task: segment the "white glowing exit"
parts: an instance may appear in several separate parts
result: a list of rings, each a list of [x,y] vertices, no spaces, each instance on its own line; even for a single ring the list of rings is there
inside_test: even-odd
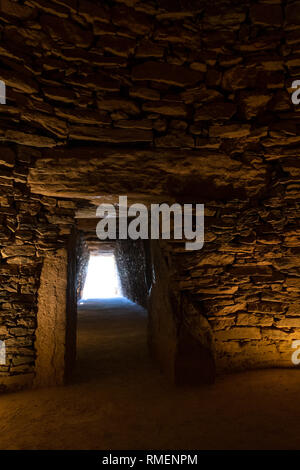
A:
[[[114,255],[91,255],[89,261],[87,275],[83,291],[82,300],[92,299],[107,298],[122,297],[120,285],[116,263]]]

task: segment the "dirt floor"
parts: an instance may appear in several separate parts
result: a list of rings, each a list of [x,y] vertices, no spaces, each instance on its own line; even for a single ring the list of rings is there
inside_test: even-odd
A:
[[[169,385],[148,357],[146,343],[146,316],[140,308],[124,299],[97,302],[87,302],[79,308],[78,363],[71,386],[7,394],[0,397],[0,449],[260,449],[300,449],[300,370],[264,370],[226,376],[218,379],[215,385],[192,389],[188,388],[179,389]]]

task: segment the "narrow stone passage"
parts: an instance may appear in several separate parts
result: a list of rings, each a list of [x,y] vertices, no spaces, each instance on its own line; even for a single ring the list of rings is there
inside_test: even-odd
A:
[[[299,371],[274,369],[248,372],[220,377],[214,385],[191,388],[176,388],[170,385],[151,361],[147,351],[146,328],[147,316],[141,308],[126,299],[111,299],[99,302],[87,301],[79,307],[78,336],[78,360],[72,383],[67,386],[0,395],[0,449],[241,449],[295,449],[300,447],[299,399],[300,389]]]
[[[77,363],[73,379],[74,383],[83,382],[95,382],[110,379],[125,378],[149,365],[146,337],[146,331],[147,317],[146,312],[143,308],[124,298],[112,298],[114,299],[89,300],[81,301],[78,307]]]

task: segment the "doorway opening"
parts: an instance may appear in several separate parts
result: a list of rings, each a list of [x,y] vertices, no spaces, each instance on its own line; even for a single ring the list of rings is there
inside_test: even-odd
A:
[[[145,364],[148,360],[147,326],[146,299],[147,295],[145,265],[145,256],[143,244],[130,241],[122,243],[118,241],[102,242],[93,238],[90,234],[82,233],[78,240],[77,287],[78,296],[77,317],[77,355],[73,378],[76,383],[85,382],[98,382],[103,384],[105,380],[113,375],[118,381],[131,370],[135,369],[142,356]]]
[[[109,254],[104,254],[90,255],[88,264],[86,277],[81,299],[80,302],[93,299],[103,299],[123,297],[115,257],[113,253]]]
[[[199,323],[196,335],[191,332],[198,320],[198,311],[186,295],[180,295],[172,266],[172,254],[169,245],[158,240],[126,239],[102,241],[95,235],[99,218],[78,217],[77,227],[72,230],[65,245],[54,251],[50,251],[43,259],[38,296],[37,329],[35,333],[36,365],[35,386],[45,386],[64,383],[71,380],[102,380],[106,374],[126,373],[140,363],[141,351],[146,353],[148,344],[151,354],[172,382],[187,383],[186,377],[207,377],[202,366],[206,350],[211,350],[211,345],[206,343],[207,335],[203,334],[203,326]],[[102,286],[107,286],[108,270],[102,268],[102,282],[93,257],[114,256],[114,262],[108,261],[111,270],[109,292]],[[117,287],[115,264],[119,275],[121,287]],[[86,279],[88,270],[90,279]],[[187,369],[192,373],[186,374]]]

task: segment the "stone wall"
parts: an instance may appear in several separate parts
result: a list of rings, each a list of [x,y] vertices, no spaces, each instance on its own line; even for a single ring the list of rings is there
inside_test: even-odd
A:
[[[73,369],[76,353],[76,326],[77,322],[75,281],[76,277],[76,268],[75,243],[70,243],[66,248],[62,248],[53,253],[49,253],[44,257],[39,289],[38,296],[37,327],[35,333],[36,338],[34,345],[36,354],[34,386],[39,387],[63,384]]]
[[[69,201],[31,194],[27,184],[28,169],[32,161],[34,150],[24,146],[12,146],[8,147],[1,145],[1,160],[2,164],[0,181],[1,205],[1,232],[0,251],[1,255],[0,274],[1,283],[0,306],[0,339],[5,341],[6,347],[6,365],[0,365],[0,387],[4,389],[21,386],[32,382],[35,365],[35,333],[37,325],[38,291],[40,284],[40,275],[44,258],[67,245],[73,222],[73,203]]]
[[[214,343],[213,348],[218,371],[270,366],[292,366],[291,359],[292,341],[298,339],[300,331],[299,240],[299,200],[286,196],[286,183],[282,182],[273,189],[273,196],[262,200],[255,206],[248,202],[239,201],[212,203],[206,204],[205,227],[205,245],[201,251],[186,253],[182,247],[168,249],[172,257],[172,265],[176,266],[175,282],[179,291],[187,297],[198,311],[198,315],[204,315],[208,320],[213,335]]]
[[[118,271],[122,290],[122,294],[130,300],[146,308],[147,308],[147,301],[148,295],[146,283],[146,268],[145,259],[144,244],[142,240],[117,240],[115,254]]]
[[[85,282],[87,273],[89,258],[90,254],[87,243],[83,234],[81,233],[78,234],[76,251],[77,257],[77,265],[76,284],[76,288],[77,300],[80,300],[82,296]]]
[[[207,319],[212,336],[211,345],[218,371],[267,366],[291,366],[291,340],[300,338],[299,271],[300,254],[299,203],[300,174],[299,165],[299,111],[290,100],[291,82],[300,77],[299,47],[300,37],[300,2],[275,0],[245,1],[126,0],[93,2],[86,0],[32,0],[20,1],[0,0],[0,78],[7,84],[7,105],[0,105],[0,221],[1,225],[0,240],[0,339],[6,339],[7,363],[0,366],[0,384],[30,382],[35,369],[35,332],[37,324],[37,296],[44,257],[66,246],[73,224],[77,198],[124,194],[184,202],[204,202],[206,206],[206,233],[204,250],[187,254],[180,243],[162,244],[161,249],[167,258],[171,287],[187,318],[190,307],[193,319]],[[187,328],[191,333],[198,328],[189,321]]]

